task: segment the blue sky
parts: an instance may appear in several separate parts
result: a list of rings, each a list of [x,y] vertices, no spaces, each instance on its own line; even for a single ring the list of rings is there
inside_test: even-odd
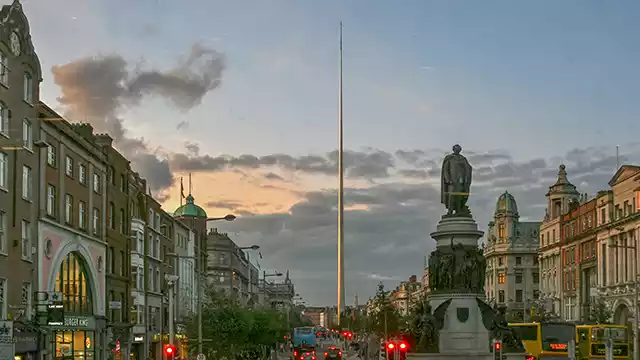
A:
[[[41,97],[55,107],[59,91],[50,74],[50,67],[101,53],[119,53],[133,66],[167,69],[176,64],[194,42],[202,42],[225,54],[228,63],[219,88],[210,92],[199,107],[184,113],[158,99],[148,99],[123,115],[131,135],[144,137],[151,147],[160,147],[169,152],[183,152],[184,141],[198,143],[203,154],[218,155],[321,154],[336,148],[338,44],[339,21],[344,21],[344,92],[345,146],[352,149],[377,148],[392,153],[399,149],[449,149],[454,142],[477,152],[499,149],[512,156],[516,164],[543,157],[552,174],[571,149],[598,147],[600,153],[615,155],[615,146],[636,141],[639,132],[640,56],[640,2],[632,0],[603,1],[458,1],[454,0],[352,1],[324,0],[320,1],[138,0],[63,0],[23,0],[35,46],[45,71]],[[224,188],[195,197],[203,201],[225,200],[248,204],[247,190],[234,175],[215,173],[196,176],[201,185],[211,181]],[[275,203],[282,194],[256,195],[250,211],[263,214],[309,200],[303,197],[282,199],[282,206],[259,209],[266,199]],[[330,189],[336,185],[333,177],[313,177],[290,187],[300,190]],[[604,188],[607,181],[596,183],[580,180],[592,189]],[[190,128],[176,132],[176,123],[187,120]],[[381,274],[375,279],[396,279],[398,275]],[[267,241],[268,235],[256,235],[248,238]],[[537,200],[544,203],[544,190]],[[323,290],[314,295],[322,300]],[[407,236],[405,228],[397,233]],[[631,153],[631,160],[640,160]]]

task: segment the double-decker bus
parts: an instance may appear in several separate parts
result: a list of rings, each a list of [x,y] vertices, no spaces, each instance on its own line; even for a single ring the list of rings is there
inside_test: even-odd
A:
[[[630,359],[630,338],[627,327],[620,325],[613,325],[599,324],[597,325],[580,325],[576,326],[576,333],[578,345],[577,358],[581,360],[603,359],[606,354],[606,343],[607,339],[611,338],[613,345],[613,353],[614,359],[626,360]]]
[[[567,359],[569,355],[568,347],[573,339],[575,345],[576,335],[576,325],[562,322],[542,322],[540,323],[512,323],[507,324],[514,329],[522,341],[528,355],[526,360],[554,360]]]

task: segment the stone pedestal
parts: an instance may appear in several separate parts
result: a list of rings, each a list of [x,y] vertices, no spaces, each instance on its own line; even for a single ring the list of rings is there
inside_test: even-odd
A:
[[[450,291],[440,290],[432,292],[428,299],[432,309],[437,309],[442,304],[451,299],[443,318],[442,328],[439,332],[439,354],[419,354],[420,358],[438,359],[442,358],[453,359],[488,359],[492,358],[489,332],[484,325],[477,298],[484,300],[485,296],[482,289],[477,289],[473,292],[464,288],[455,288]],[[472,217],[448,217],[444,216],[438,224],[435,232],[431,233],[431,237],[435,240],[438,249],[446,250],[460,245],[470,249],[477,249],[479,240],[483,235]],[[481,275],[484,276],[484,268]]]

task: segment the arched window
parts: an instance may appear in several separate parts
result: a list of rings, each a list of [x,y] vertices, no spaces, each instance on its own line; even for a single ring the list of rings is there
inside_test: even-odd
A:
[[[61,265],[58,273],[56,277],[55,291],[63,293],[64,311],[79,314],[93,314],[93,295],[91,291],[91,285],[86,267],[86,263],[79,254],[75,252],[71,252],[66,256]]]

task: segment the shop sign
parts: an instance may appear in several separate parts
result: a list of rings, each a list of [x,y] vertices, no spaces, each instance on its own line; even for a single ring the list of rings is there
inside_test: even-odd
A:
[[[93,317],[85,316],[81,316],[65,315],[63,324],[52,326],[55,327],[73,328],[86,329],[91,329],[95,328],[95,320]]]
[[[12,343],[13,341],[14,326],[13,321],[0,321],[0,343]]]
[[[143,342],[144,340],[144,336],[134,336],[134,337],[133,341],[139,343],[139,342]]]
[[[15,349],[16,353],[36,352],[38,348],[38,334],[34,332],[16,332],[14,336],[15,340]]]

